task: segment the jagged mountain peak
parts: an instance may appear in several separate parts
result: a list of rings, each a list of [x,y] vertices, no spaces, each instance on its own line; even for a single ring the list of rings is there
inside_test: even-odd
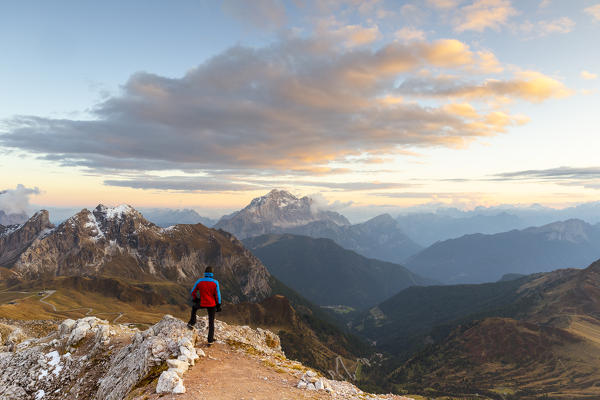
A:
[[[131,206],[126,204],[122,204],[114,207],[108,207],[102,204],[100,204],[94,209],[93,213],[98,216],[98,215],[102,216],[107,219],[118,219],[122,218],[126,216],[141,216],[141,214]]]
[[[5,227],[0,224],[0,266],[8,266],[12,265],[23,251],[35,241],[40,238],[44,237],[50,233],[54,228],[49,219],[49,214],[47,210],[42,210],[35,213],[31,218],[21,225],[12,225]]]
[[[36,212],[32,217],[20,224],[14,224],[4,225],[0,224],[0,235],[7,235],[15,231],[23,228],[27,226],[31,226],[35,225],[42,226],[46,227],[51,225],[49,218],[49,214],[47,210],[41,210]]]
[[[68,219],[58,227],[59,230],[74,229],[82,233],[87,233],[94,240],[98,240],[110,236],[121,236],[139,233],[140,230],[155,229],[157,234],[165,231],[145,219],[143,215],[131,206],[127,205],[121,205],[114,207],[107,207],[100,203],[96,208],[91,211],[87,209],[83,209],[79,212]]]
[[[283,208],[291,206],[302,207],[310,207],[312,202],[310,198],[306,197],[298,198],[286,190],[273,189],[268,194],[253,199],[246,209],[250,209],[263,206],[275,206],[279,208]]]
[[[223,217],[215,226],[231,233],[240,239],[244,238],[277,231],[291,227],[305,225],[317,221],[329,221],[337,225],[350,225],[349,221],[342,215],[333,211],[322,210],[314,206],[314,200],[306,196],[300,198],[284,190],[274,189],[265,195],[254,199],[243,209],[228,216]]]

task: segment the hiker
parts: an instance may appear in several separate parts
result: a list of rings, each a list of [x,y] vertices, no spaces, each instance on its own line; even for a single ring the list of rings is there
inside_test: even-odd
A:
[[[188,328],[192,330],[196,322],[196,311],[201,308],[206,308],[208,313],[209,326],[208,333],[208,341],[209,345],[214,342],[214,329],[215,313],[221,311],[221,298],[219,286],[219,282],[213,278],[213,268],[209,266],[205,269],[204,278],[198,279],[191,290],[192,301],[193,301],[190,321],[188,323]]]

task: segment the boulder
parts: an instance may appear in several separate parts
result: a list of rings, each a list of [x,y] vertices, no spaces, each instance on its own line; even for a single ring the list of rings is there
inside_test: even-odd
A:
[[[319,390],[324,390],[324,384],[322,380],[320,379],[314,383],[316,389]]]
[[[17,345],[24,341],[27,337],[23,331],[19,328],[17,327],[9,334],[7,339],[6,342],[6,346],[8,346],[9,351],[15,351]]]
[[[71,319],[66,319],[59,325],[58,329],[58,333],[59,337],[63,338],[68,336],[71,332],[76,324],[76,321]]]
[[[169,370],[173,370],[174,371],[181,377],[183,377],[183,374],[189,369],[189,365],[187,362],[176,359],[171,359],[166,361],[169,368]]]
[[[183,382],[181,378],[176,371],[172,370],[167,370],[162,373],[159,378],[156,389],[156,393],[160,394],[167,393],[185,393],[185,387],[183,386]]]

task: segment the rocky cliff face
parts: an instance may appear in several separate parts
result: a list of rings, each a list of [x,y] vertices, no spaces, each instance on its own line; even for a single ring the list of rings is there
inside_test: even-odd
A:
[[[255,301],[264,299],[270,293],[269,274],[265,267],[231,235],[207,228],[202,225],[179,225],[168,228],[161,228],[149,222],[136,210],[128,206],[110,208],[100,205],[92,211],[83,210],[55,228],[35,237],[32,242],[21,242],[26,249],[19,255],[12,269],[21,280],[31,280],[61,276],[111,276],[139,281],[173,281],[188,285],[202,275],[206,266],[212,265],[221,282],[227,289],[227,300],[235,302],[243,300]],[[47,221],[47,212],[43,216]]]
[[[34,215],[31,219],[21,225],[0,226],[0,266],[9,267],[15,262],[22,252],[26,250],[35,240],[49,233],[54,226],[50,222],[48,212],[43,210]]]
[[[340,214],[330,211],[319,210],[315,206],[313,200],[308,197],[297,198],[285,190],[272,190],[268,195],[253,199],[251,203],[243,209],[231,215],[222,218],[215,226],[233,234],[240,239],[267,233],[282,232],[288,228],[307,224],[314,221],[329,221],[337,225],[350,225],[349,221]]]

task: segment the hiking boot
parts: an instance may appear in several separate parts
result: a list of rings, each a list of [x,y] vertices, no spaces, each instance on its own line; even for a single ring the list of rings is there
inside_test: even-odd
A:
[[[188,323],[187,326],[187,327],[189,330],[193,330],[194,328],[194,326]]]

